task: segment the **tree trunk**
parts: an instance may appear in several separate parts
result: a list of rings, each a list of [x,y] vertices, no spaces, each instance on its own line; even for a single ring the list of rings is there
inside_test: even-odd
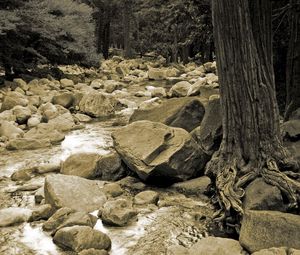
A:
[[[222,109],[223,140],[219,150],[213,157],[207,166],[206,174],[216,177],[216,186],[222,211],[228,212],[221,216],[223,220],[232,209],[241,214],[243,213],[241,198],[244,194],[242,187],[248,182],[260,175],[268,182],[277,185],[286,193],[293,203],[297,201],[293,191],[294,188],[300,189],[300,185],[287,177],[278,170],[277,163],[284,165],[287,161],[288,155],[281,142],[279,124],[279,114],[275,94],[274,74],[272,67],[271,24],[271,5],[269,0],[246,0],[213,0],[212,4],[214,32],[220,88],[220,97]]]
[[[123,21],[124,27],[123,31],[124,41],[124,57],[126,58],[130,58],[131,56],[131,48],[130,37],[131,29],[130,25],[131,13],[131,0],[127,1],[124,1],[124,6]]]
[[[286,76],[286,87],[287,95],[286,102],[285,121],[287,121],[293,111],[300,107],[300,3],[296,0],[290,0],[289,20],[290,32],[290,37],[287,57]]]

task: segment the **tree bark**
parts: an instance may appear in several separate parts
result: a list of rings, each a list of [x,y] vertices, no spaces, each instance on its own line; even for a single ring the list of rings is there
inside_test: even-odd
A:
[[[123,22],[124,27],[123,31],[124,41],[124,57],[126,58],[130,58],[131,56],[131,45],[130,38],[131,28],[130,24],[131,16],[131,10],[132,6],[131,0],[126,0],[128,1],[124,1],[124,5]]]
[[[290,38],[289,42],[287,58],[286,75],[286,89],[287,93],[286,102],[286,109],[284,118],[286,122],[293,111],[300,107],[300,3],[296,0],[290,0],[289,18],[290,34]]]
[[[221,220],[228,215],[232,209],[240,214],[243,214],[241,199],[244,193],[243,186],[250,181],[260,175],[268,182],[279,186],[288,196],[294,204],[297,200],[293,189],[300,189],[300,185],[287,177],[279,171],[277,164],[287,164],[288,155],[282,144],[280,135],[278,106],[276,101],[274,75],[272,67],[271,24],[271,5],[269,0],[230,0],[226,1],[220,0],[212,0],[214,33],[220,88],[220,95],[222,110],[223,139],[219,150],[208,164],[206,170],[207,174],[216,177],[216,187],[222,211],[226,212],[221,216]]]

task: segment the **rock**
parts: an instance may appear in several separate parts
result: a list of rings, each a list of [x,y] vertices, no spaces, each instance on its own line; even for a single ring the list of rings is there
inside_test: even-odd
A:
[[[65,134],[55,129],[57,127],[50,123],[40,123],[38,126],[33,128],[26,133],[25,132],[24,138],[33,139],[38,139],[36,140],[43,139],[41,140],[46,139],[50,141],[53,144],[60,142],[65,139]]]
[[[201,94],[201,89],[206,83],[207,82],[206,78],[202,78],[200,77],[195,83],[191,85],[187,93],[187,96],[196,96]]]
[[[53,235],[54,234],[60,229],[65,227],[78,226],[88,226],[92,228],[94,227],[97,221],[97,217],[85,212],[77,212],[74,210],[66,207],[58,210],[43,224],[43,230],[47,231],[51,231]]]
[[[11,122],[15,122],[16,121],[16,117],[13,113],[12,110],[6,110],[2,112],[0,112],[0,122],[5,121]]]
[[[80,122],[88,122],[92,121],[92,118],[89,116],[84,114],[78,113],[77,113],[74,115],[75,119],[76,119]]]
[[[96,153],[75,153],[77,154],[70,155],[62,164],[60,172],[63,174],[67,175],[71,175],[78,176],[85,178],[89,178],[91,179],[96,177],[97,176],[98,166],[98,161],[100,157],[100,155]]]
[[[63,93],[59,95],[55,96],[52,98],[52,102],[53,104],[57,104],[63,106],[63,107],[68,108],[72,106],[75,100],[75,98],[73,94],[69,92],[64,92],[66,93]]]
[[[206,162],[205,157],[201,150],[196,144],[187,131],[179,128],[172,128],[160,123],[145,121],[138,121],[119,129],[112,133],[115,148],[127,166],[132,170],[137,173],[142,180],[152,180],[156,182],[161,181],[166,181],[185,180],[193,176],[202,172]]]
[[[142,102],[139,106],[138,109],[141,110],[150,110],[155,108],[159,106],[162,102],[160,98],[159,97],[155,97],[155,98],[150,99]]]
[[[167,255],[189,255],[188,249],[180,245],[173,245],[169,247],[168,247],[167,251]]]
[[[300,120],[298,119],[294,120],[290,120],[284,123],[283,122],[282,129],[282,133],[284,138],[288,140],[295,141],[299,140],[300,138]]]
[[[106,202],[106,197],[100,186],[100,182],[88,180],[80,177],[74,176],[70,176],[58,174],[47,176],[45,180],[45,202],[51,204],[55,208],[68,207],[80,211],[89,212],[93,211],[97,209]]]
[[[79,104],[79,107],[80,111],[92,117],[107,117],[112,115],[116,112],[115,111],[117,104],[117,100],[113,97],[108,94],[107,94],[97,92],[91,93],[84,95]]]
[[[4,136],[8,138],[8,139],[12,139],[20,137],[22,137],[24,133],[24,131],[16,126],[11,122],[5,121],[1,121],[0,124],[0,136]]]
[[[161,80],[166,79],[167,76],[166,71],[158,68],[150,68],[148,72],[148,76],[149,80]]]
[[[124,226],[126,225],[135,218],[137,214],[136,210],[132,208],[132,202],[125,199],[120,198],[112,201],[108,201],[104,204],[101,216],[102,221],[107,224],[117,226]]]
[[[208,155],[212,155],[219,148],[222,138],[222,118],[221,113],[220,98],[215,98],[210,100],[207,105],[205,110],[205,114],[200,126],[191,132],[192,136],[195,140],[204,150]]]
[[[17,84],[17,86],[23,90],[23,91],[27,91],[29,88],[27,84],[23,79],[19,78],[16,78],[12,81]]]
[[[39,114],[40,112],[42,116],[45,121],[47,122],[52,119],[58,116],[59,114],[58,110],[57,109],[52,103],[48,102],[49,103],[42,104],[39,108]]]
[[[5,208],[0,210],[0,227],[5,227],[13,225],[19,223],[27,222],[28,221],[30,217],[32,212],[30,209],[10,207],[11,208]]]
[[[30,221],[46,220],[50,218],[54,212],[51,206],[52,205],[47,204],[43,204],[45,205],[42,205],[36,209],[35,208],[32,212],[32,214],[29,220]]]
[[[42,117],[38,115],[34,115],[30,117],[27,121],[27,125],[30,129],[31,128],[38,126],[41,122],[41,119]]]
[[[0,111],[1,112],[6,111],[4,110],[9,110],[13,108],[18,105],[23,106],[27,106],[28,104],[28,99],[23,95],[17,92],[13,91],[14,92],[8,92],[4,98]]]
[[[69,249],[76,252],[80,252],[80,251],[92,248],[100,250],[102,249],[109,250],[111,246],[111,241],[109,237],[105,234],[101,232],[86,226],[75,226],[63,228],[57,231],[53,239],[54,243],[64,249]]]
[[[210,85],[214,83],[217,83],[218,81],[218,76],[216,74],[212,73],[207,73],[206,75],[207,83]]]
[[[157,204],[157,203],[159,199],[159,194],[157,192],[148,190],[150,191],[144,191],[137,194],[134,198],[134,204],[139,205]]]
[[[123,86],[120,82],[113,80],[106,80],[108,81],[103,81],[103,85],[105,90],[107,93],[111,93],[116,90],[124,88],[123,87]]]
[[[61,79],[60,82],[61,87],[64,88],[70,87],[74,87],[74,82],[72,80],[68,79]]]
[[[30,118],[32,113],[31,114],[31,110],[27,107],[19,106],[15,106],[13,109],[13,113],[16,117],[16,120],[18,124],[26,124],[28,119]]]
[[[39,174],[44,174],[52,172],[59,172],[60,170],[60,163],[49,163],[47,164],[48,163],[37,166],[36,171]]]
[[[35,202],[35,203],[40,204],[44,199],[45,198],[44,193],[44,187],[39,188],[37,191],[36,191],[34,196]]]
[[[161,87],[156,87],[148,86],[146,87],[147,91],[149,91],[151,93],[151,97],[157,97],[162,98],[166,97],[166,92],[165,88]]]
[[[87,249],[80,252],[79,255],[109,255],[109,253],[105,250],[98,250],[91,248],[93,249]]]
[[[289,252],[288,254],[291,255],[300,255],[300,250],[293,249],[289,249],[288,253]]]
[[[142,191],[146,189],[146,185],[137,178],[130,176],[128,176],[118,181],[118,184],[123,188],[127,190],[134,191],[132,192],[137,192]]]
[[[171,97],[183,97],[187,96],[189,89],[190,91],[191,85],[189,82],[185,81],[181,81],[172,86],[171,90],[170,88],[170,93]]]
[[[173,184],[174,185],[170,186],[179,192],[182,193],[186,195],[197,195],[204,194],[207,190],[211,182],[210,178],[206,176],[201,176],[203,177],[200,177],[186,181]]]
[[[136,109],[130,119],[130,123],[141,120],[147,120],[155,122],[160,122],[169,126],[183,128],[189,132],[200,125],[204,115],[205,111],[204,105],[199,99],[195,98],[174,98],[166,101],[159,105],[159,106],[152,109]]]
[[[294,111],[293,111],[289,117],[289,120],[298,120],[296,119],[300,120],[300,108],[298,108]]]
[[[232,239],[216,237],[209,237],[202,239],[192,246],[189,250],[189,254],[192,255],[223,255],[244,255],[245,253],[238,241]]]
[[[56,129],[59,131],[65,132],[68,131],[73,130],[76,126],[74,119],[71,113],[69,112],[67,112],[54,118],[49,121],[48,124],[52,125]]]
[[[31,150],[49,147],[51,146],[50,140],[48,139],[41,139],[23,138],[18,138],[10,140],[6,147],[9,150]]]
[[[100,79],[96,79],[92,81],[90,85],[92,88],[96,89],[100,89],[104,87],[103,85],[103,81]]]
[[[286,207],[283,202],[283,197],[282,199],[281,191],[275,186],[270,185],[264,182],[263,178],[259,178],[251,182],[245,190],[245,194],[243,204],[244,209],[247,210],[266,210],[285,211]]]
[[[123,194],[124,192],[124,191],[118,183],[109,183],[104,185],[103,190],[106,194],[112,197],[117,197]]]
[[[248,250],[253,253],[253,252],[274,247],[282,247],[282,246],[291,248],[300,249],[300,216],[291,214],[278,212],[274,211],[258,211],[250,210],[245,212],[242,223],[239,240],[242,246]]]
[[[110,153],[105,155],[101,155],[101,156],[98,161],[98,165],[97,178],[107,181],[116,181],[124,177],[127,173],[126,171],[121,164],[121,159],[119,155],[116,151],[111,151]]]
[[[204,69],[206,73],[212,73],[216,72],[216,63],[215,61],[213,62],[208,62],[204,64],[203,65]]]
[[[265,249],[252,253],[251,255],[287,255],[286,248],[282,247],[281,248],[277,248],[273,247],[275,248]],[[289,252],[288,254],[290,254]]]
[[[33,173],[34,169],[30,169],[26,168],[28,169],[22,169],[18,170],[11,175],[11,180],[14,181],[26,181],[30,180],[33,176]]]

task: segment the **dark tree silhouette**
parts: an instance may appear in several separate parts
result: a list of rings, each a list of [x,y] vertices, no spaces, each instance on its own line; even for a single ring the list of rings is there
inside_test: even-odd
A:
[[[260,176],[268,183],[278,186],[288,197],[293,205],[297,204],[296,192],[300,190],[300,183],[295,181],[279,170],[279,167],[298,167],[296,162],[291,159],[282,144],[280,133],[278,105],[276,101],[274,75],[272,59],[271,3],[267,0],[263,1],[259,0],[231,0],[227,1],[219,0],[212,0],[214,34],[217,58],[223,121],[223,138],[221,146],[207,166],[206,173],[216,178],[216,187],[220,205],[223,219],[234,211],[243,214],[241,199],[244,193],[243,187],[252,180]]]

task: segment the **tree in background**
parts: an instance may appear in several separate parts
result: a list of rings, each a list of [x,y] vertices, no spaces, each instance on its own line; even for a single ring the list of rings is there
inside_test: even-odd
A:
[[[98,63],[96,51],[94,33],[95,28],[92,17],[93,9],[85,4],[70,0],[46,0],[12,1],[10,0],[5,3],[0,5],[0,22],[1,26],[0,33],[1,46],[0,51],[0,63],[5,67],[7,75],[13,71],[15,75],[22,73],[31,68],[35,68],[39,64],[44,64],[48,63],[57,64],[65,64],[80,63],[86,65],[93,65]]]
[[[297,204],[296,192],[300,192],[300,183],[293,180],[279,170],[279,166],[283,168],[288,167],[299,167],[296,162],[291,159],[282,144],[279,125],[279,113],[276,98],[273,66],[271,16],[271,6],[270,1],[251,0],[247,1],[241,0],[232,0],[228,1],[218,0],[213,0],[212,5],[213,14],[214,36],[216,48],[222,111],[223,139],[219,150],[213,157],[207,166],[206,173],[215,177],[217,193],[221,211],[225,213],[220,217],[223,219],[235,212],[243,214],[241,199],[244,193],[243,187],[252,180],[260,176],[268,183],[279,187],[287,196],[293,205]]]

